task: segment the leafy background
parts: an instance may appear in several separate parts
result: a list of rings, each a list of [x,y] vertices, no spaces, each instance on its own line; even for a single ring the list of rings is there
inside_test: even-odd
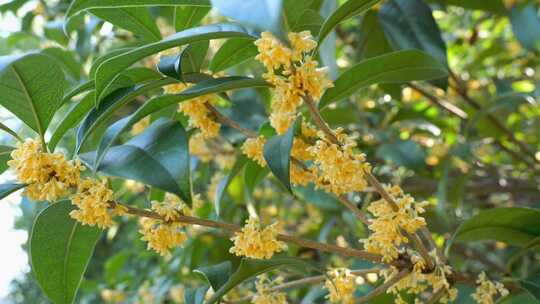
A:
[[[261,75],[262,67],[253,60],[256,50],[252,44],[260,29],[270,30],[282,37],[286,31],[310,30],[324,39],[319,48],[319,58],[336,81],[336,87],[328,91],[321,101],[322,114],[332,127],[341,126],[358,135],[359,146],[384,180],[397,183],[419,200],[426,199],[432,203],[427,219],[439,245],[446,245],[452,264],[457,270],[475,272],[488,269],[506,274],[525,288],[504,301],[511,303],[532,303],[539,294],[538,238],[540,234],[539,197],[540,128],[539,83],[540,19],[535,1],[386,0],[378,1],[288,0],[240,1],[230,0],[194,1],[139,1],[140,7],[125,6],[131,1],[38,1],[12,0],[0,5],[2,17],[15,15],[22,22],[19,30],[0,35],[0,55],[13,55],[0,60],[0,82],[10,87],[25,86],[30,94],[23,97],[5,88],[0,91],[0,104],[25,123],[5,122],[21,137],[34,137],[36,132],[49,138],[48,147],[83,159],[88,166],[112,177],[111,184],[119,200],[142,207],[164,195],[161,189],[189,197],[190,188],[176,182],[187,177],[165,175],[155,180],[145,179],[144,171],[162,170],[167,156],[153,163],[132,164],[130,160],[154,153],[136,147],[144,145],[145,133],[134,138],[129,132],[131,125],[150,113],[153,124],[147,131],[163,150],[176,151],[186,136],[171,120],[186,126],[186,118],[179,114],[170,117],[178,98],[160,94],[160,88],[176,79],[202,84],[183,94],[185,99],[203,94],[236,89],[219,102],[223,113],[246,128],[272,136],[265,123],[269,104],[269,90],[257,79],[241,77],[208,80],[207,71],[229,75]],[[249,276],[244,269],[274,269],[276,265],[296,265],[283,273],[294,279],[314,270],[287,259],[246,266],[227,252],[231,244],[225,234],[211,230],[191,229],[189,241],[166,260],[147,250],[139,238],[136,220],[122,220],[119,225],[96,236],[92,230],[81,234],[96,244],[75,303],[101,303],[103,289],[119,290],[126,294],[126,303],[178,303],[173,291],[183,289],[192,303],[200,302],[196,295],[212,285],[216,291],[223,285],[210,279],[212,271],[203,268],[218,264],[235,278]],[[265,220],[278,216],[285,222],[287,230],[324,242],[354,244],[367,232],[331,196],[310,187],[294,187],[294,200],[268,170],[238,156],[234,167],[224,171],[214,163],[206,163],[194,158],[178,165],[188,169],[195,193],[204,193],[205,204],[197,216],[241,223],[252,208]],[[37,282],[44,275],[35,270],[12,282],[11,300],[15,303],[48,303]],[[16,228],[31,231],[38,213],[46,206],[23,199]],[[318,270],[344,261],[317,252],[292,248],[289,255],[309,260]],[[294,303],[324,302],[324,291],[319,285],[297,289],[289,295]],[[0,170],[4,172],[8,153],[16,141],[8,134],[1,133]],[[187,45],[171,59],[159,62],[151,55],[177,44]],[[68,303],[76,288],[58,291],[56,286],[40,286]],[[243,135],[229,128],[221,129],[225,139],[235,147],[243,140]],[[219,171],[225,176],[217,192],[205,195],[212,176]],[[136,192],[125,183],[126,178],[144,181],[148,185]],[[471,303],[469,286],[460,286],[459,303]],[[207,26],[169,37],[173,33],[201,25],[232,21],[239,23]],[[66,215],[57,204],[48,214],[52,219]],[[233,294],[244,293],[253,287],[250,282],[232,290]],[[351,198],[360,203],[374,198],[373,192]],[[16,190],[20,185],[1,185],[0,194]],[[356,291],[363,295],[373,288],[373,281]],[[40,244],[38,231],[33,247],[47,249],[48,243]],[[354,268],[369,267],[363,261],[354,261]],[[373,302],[384,303],[389,299],[383,295]],[[31,108],[37,109],[37,117],[29,114]],[[133,166],[118,166],[120,160]],[[443,78],[449,66],[451,76]]]

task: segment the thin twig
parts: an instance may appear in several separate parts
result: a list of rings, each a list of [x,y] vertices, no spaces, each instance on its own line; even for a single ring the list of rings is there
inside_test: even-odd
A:
[[[376,297],[384,293],[391,287],[405,277],[410,273],[410,269],[403,269],[397,274],[386,282],[382,284],[376,288],[367,295],[358,299],[356,303],[366,303]]]
[[[424,89],[412,83],[406,84],[411,88],[419,93],[425,97],[440,108],[447,111],[452,114],[464,120],[468,120],[468,115],[463,110],[447,101],[441,100],[436,96],[430,93]]]
[[[222,114],[214,107],[210,104],[209,103],[205,103],[206,108],[210,111],[217,121],[221,123],[239,131],[248,137],[258,137],[257,133],[249,129],[242,127],[241,125]]]

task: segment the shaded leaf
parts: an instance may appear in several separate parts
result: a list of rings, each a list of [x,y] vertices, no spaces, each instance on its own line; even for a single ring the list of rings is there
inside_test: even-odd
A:
[[[147,7],[121,7],[123,8],[101,9],[94,9],[90,10],[91,13],[99,18],[109,22],[117,26],[132,32],[135,34],[148,41],[157,41],[161,39],[161,34],[154,20],[154,18]]]
[[[32,229],[29,242],[29,248],[32,270],[38,283],[49,299],[57,304],[66,304],[73,303],[76,293],[101,232],[98,228],[81,225],[70,217],[69,213],[76,208],[68,201],[62,201],[50,205],[38,215]]]
[[[4,184],[0,184],[0,199],[2,199],[9,195],[10,194],[26,186],[26,184],[19,184],[11,183],[8,183]]]
[[[175,9],[175,23],[174,21],[176,31],[181,31],[186,29],[191,28],[199,24],[202,19],[207,15],[211,8],[210,1],[206,0],[208,6],[176,6]]]
[[[537,14],[537,7],[532,4],[525,6],[515,5],[510,12],[510,22],[511,22],[513,31],[518,41],[526,48],[531,51],[540,51],[540,19]]]
[[[211,71],[215,73],[225,70],[243,62],[249,59],[254,57],[257,53],[257,49],[252,40],[248,39],[229,39],[223,44],[213,57],[210,63],[209,67]]]
[[[11,135],[12,136],[16,139],[20,141],[22,141],[22,140],[17,133],[7,126],[1,122],[0,123],[0,130],[1,130]]]
[[[14,149],[14,147],[4,145],[0,145],[0,174],[4,172],[8,167],[7,162],[8,161],[11,159],[10,155],[11,153]]]
[[[214,203],[215,211],[218,216],[220,215],[221,206],[221,202],[224,196],[226,190],[229,185],[233,179],[240,171],[244,166],[248,159],[244,154],[240,154],[234,164],[230,171],[218,184],[215,195],[214,199]]]
[[[217,290],[227,282],[232,273],[232,265],[230,261],[226,261],[224,262],[210,266],[198,268],[193,272],[199,273],[204,276],[204,277],[213,289],[213,290]]]
[[[208,286],[201,286],[203,287],[193,288],[188,288],[184,293],[184,303],[187,304],[203,304],[204,302],[205,296],[208,289]]]
[[[539,283],[527,280],[519,280],[520,286],[524,289],[532,296],[538,301],[540,301],[540,285]]]

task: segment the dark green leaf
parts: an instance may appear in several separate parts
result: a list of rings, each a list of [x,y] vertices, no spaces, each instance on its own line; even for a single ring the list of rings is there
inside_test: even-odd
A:
[[[220,215],[221,206],[221,202],[224,196],[226,190],[229,185],[233,179],[240,171],[244,166],[248,158],[242,154],[240,154],[235,163],[230,171],[218,184],[215,195],[214,200],[215,211],[218,216]]]
[[[22,141],[22,140],[17,133],[4,124],[0,122],[0,130],[2,130],[7,133],[14,137],[16,139],[20,141]]]
[[[81,66],[75,57],[75,53],[56,47],[47,48],[43,50],[42,49],[42,53],[46,54],[53,58],[57,60],[60,65],[67,73],[71,78],[78,81],[80,79],[81,71]]]
[[[5,184],[0,184],[0,199],[2,199],[9,195],[10,194],[26,186],[26,184],[18,184],[12,183],[9,183]]]
[[[328,89],[320,100],[319,107],[322,108],[333,102],[347,97],[359,89],[365,87],[375,84],[388,83],[398,83],[416,80],[424,80],[440,78],[446,76],[448,72],[445,66],[437,60],[426,53],[418,50],[404,50],[390,53],[364,60],[342,73],[334,83],[334,87]]]
[[[246,165],[244,171],[244,186],[245,184],[244,192],[248,200],[252,200],[252,195],[255,188],[266,176],[269,172],[269,168],[259,166],[255,161],[249,160]]]
[[[207,302],[209,304],[215,303],[219,300],[229,291],[236,286],[249,279],[261,274],[280,267],[296,267],[300,266],[305,267],[309,265],[302,260],[290,258],[275,258],[268,260],[257,260],[244,258],[240,263],[240,265],[223,286],[218,290],[215,293]]]
[[[90,90],[94,88],[94,84],[93,80],[90,80],[79,84],[66,93],[63,98],[62,101],[61,105],[70,102],[72,98],[82,93]]]
[[[51,151],[54,151],[58,143],[66,132],[70,129],[75,127],[94,106],[95,96],[93,91],[86,95],[83,99],[77,102],[65,115],[61,120],[60,123],[53,132],[51,137],[48,143],[48,146]]]
[[[540,19],[537,13],[537,7],[531,3],[530,5],[524,6],[515,5],[510,12],[510,19],[514,33],[519,42],[526,48],[531,51],[540,51]]]
[[[468,242],[473,241],[490,240],[503,242],[517,246],[525,246],[532,240],[540,236],[540,226],[536,224],[540,222],[540,211],[535,209],[513,207],[511,208],[496,208],[482,211],[476,215],[462,223],[454,235],[454,240]]]
[[[522,288],[524,289],[532,296],[538,301],[540,301],[540,285],[539,283],[527,280],[520,280],[519,282]]]
[[[98,101],[105,97],[103,94],[106,90],[121,72],[139,60],[145,57],[167,49],[184,45],[191,43],[205,40],[225,38],[243,37],[249,39],[255,39],[256,37],[250,34],[248,30],[241,26],[236,24],[226,23],[221,24],[207,25],[189,29],[170,36],[160,41],[142,46],[116,56],[108,59],[101,64],[97,69],[95,74],[96,96]]]
[[[135,48],[133,47],[125,47],[127,48],[122,48],[111,50],[101,56],[97,58],[93,61],[89,72],[89,76],[91,79],[95,78],[95,73],[98,67],[105,61],[111,58],[127,52]]]
[[[371,10],[365,14],[361,20],[359,31],[359,45],[362,47],[358,49],[360,59],[361,58],[369,58],[393,51],[387,40],[378,18],[377,11]]]
[[[76,0],[72,1],[66,13],[66,18],[70,18],[79,13],[86,10],[98,8],[109,8],[130,7],[153,6],[175,6],[182,5],[199,6],[203,6],[209,7],[208,0]]]
[[[232,265],[230,261],[227,261],[214,265],[206,267],[202,267],[195,270],[194,272],[199,273],[204,276],[204,277],[213,289],[214,290],[219,290],[228,280],[232,273]]]
[[[180,65],[179,63],[180,71],[180,75],[196,73],[200,73],[199,72],[202,66],[208,50],[209,44],[209,40],[205,40],[192,43],[185,48],[180,55]]]
[[[292,188],[290,182],[290,173],[291,151],[293,144],[295,132],[299,124],[300,119],[297,119],[293,125],[289,128],[285,134],[274,136],[268,140],[264,146],[264,157],[270,170],[283,184],[292,194]]]
[[[187,204],[191,205],[190,161],[187,136],[183,127],[178,122],[159,119],[146,129],[139,135],[122,145],[112,147],[104,154],[102,159],[96,167],[94,160],[97,154],[93,153],[82,154],[81,159],[91,168],[111,176],[116,176],[139,181],[177,195],[184,200]]]
[[[204,302],[205,296],[208,289],[208,286],[201,286],[203,287],[193,288],[187,288],[184,294],[184,303],[187,304],[203,304]]]
[[[23,55],[0,56],[0,104],[2,105],[25,123],[31,128],[43,136],[56,110],[62,102],[63,89],[65,80],[64,75],[61,69],[53,58],[43,54],[29,54]]]
[[[256,1],[234,0],[211,0],[212,5],[218,10],[221,15],[234,19],[242,23],[254,26],[261,30],[272,31],[276,31],[279,24],[279,20],[281,16],[282,0],[260,0]]]
[[[257,49],[252,40],[248,39],[229,39],[223,44],[213,57],[210,63],[209,67],[212,72],[216,73],[227,69],[231,67],[241,63],[249,59],[254,57],[257,53]]]
[[[73,303],[75,296],[101,231],[95,227],[83,226],[71,218],[68,214],[76,208],[68,201],[61,201],[51,205],[39,214],[32,229],[29,242],[29,247],[32,270],[38,283],[48,297],[56,304],[66,304]]]
[[[158,41],[162,38],[159,29],[154,21],[154,17],[150,13],[148,7],[121,7],[123,8],[93,9],[89,11],[96,16],[117,26],[132,32],[147,41]]]
[[[207,0],[208,5],[207,7],[201,6],[176,6],[175,9],[175,23],[174,21],[176,31],[180,31],[191,28],[199,24],[202,19],[207,15],[211,8],[210,6],[210,2]]]
[[[309,30],[312,35],[317,35],[324,20],[317,11],[313,10],[312,4],[313,2],[309,0],[304,1],[288,0],[284,0],[283,6],[282,23],[283,31],[290,32],[298,32],[304,30]]]
[[[333,29],[336,26],[340,23],[348,19],[363,13],[376,4],[380,0],[349,0],[343,4],[328,17],[324,22],[321,28],[320,32],[318,36],[319,45]]]

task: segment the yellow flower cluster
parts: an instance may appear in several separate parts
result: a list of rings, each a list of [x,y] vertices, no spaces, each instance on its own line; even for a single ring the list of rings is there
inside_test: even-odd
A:
[[[368,211],[373,214],[374,219],[370,219],[370,224],[368,227],[372,232],[368,239],[361,240],[364,244],[365,250],[372,253],[376,253],[382,255],[383,261],[388,262],[397,259],[400,245],[408,242],[407,237],[402,234],[402,230],[412,234],[422,227],[426,225],[425,219],[418,215],[425,211],[424,208],[428,202],[416,203],[414,199],[409,194],[404,194],[398,185],[393,187],[386,187],[387,192],[392,196],[398,207],[398,210],[394,210],[389,203],[382,199],[374,202],[368,207]]]
[[[328,277],[325,283],[325,287],[328,289],[329,293],[327,297],[331,303],[347,304],[351,304],[355,303],[355,299],[354,295],[356,288],[356,276],[352,274],[350,270],[346,268],[336,268],[328,271],[327,273]]]
[[[320,138],[313,146],[308,149],[314,159],[313,173],[317,176],[316,183],[317,187],[323,188],[327,191],[340,195],[344,193],[355,191],[363,191],[367,186],[364,172],[372,170],[368,162],[367,164],[364,154],[355,153],[356,141],[342,132],[344,131],[340,128],[336,130],[336,135],[341,145],[331,143],[323,139],[325,134],[320,134]]]
[[[40,139],[33,140],[28,139],[23,143],[19,143],[17,148],[11,152],[11,160],[6,163],[14,170],[19,181],[28,185],[25,191],[27,196],[33,200],[46,200],[52,202],[56,201],[69,193],[69,188],[77,186],[80,178],[80,173],[85,168],[77,161],[67,161],[62,153],[47,153],[42,151]]]
[[[482,304],[491,304],[495,303],[494,298],[498,293],[502,297],[509,295],[509,291],[505,288],[503,284],[499,282],[494,282],[489,280],[484,272],[479,274],[476,283],[479,285],[476,290],[471,296],[477,303]]]
[[[283,278],[279,277],[272,281],[264,274],[258,276],[258,279],[255,284],[257,292],[252,299],[251,303],[256,304],[284,304],[288,303],[286,298],[286,294],[282,292],[273,291],[270,289],[274,286],[283,282]]]
[[[266,160],[264,159],[263,152],[264,146],[267,140],[262,135],[255,138],[250,138],[246,139],[242,146],[242,152],[249,158],[256,162],[262,167],[266,166]]]
[[[70,216],[84,225],[97,226],[103,229],[110,227],[114,224],[112,216],[125,214],[125,209],[118,204],[114,209],[110,209],[110,203],[114,201],[113,191],[108,188],[105,183],[92,179],[84,179],[79,182],[77,192],[71,198],[72,203],[79,208],[70,212]]]
[[[277,252],[283,251],[286,247],[285,243],[277,240],[277,236],[281,230],[279,224],[277,222],[263,228],[261,228],[258,218],[250,217],[246,222],[245,226],[230,239],[234,242],[234,246],[230,248],[230,252],[238,256],[244,256],[256,259],[269,259]]]
[[[178,105],[178,110],[189,117],[189,125],[195,128],[199,128],[204,138],[214,138],[218,136],[221,125],[212,119],[211,114],[205,104],[210,104],[215,100],[215,95],[203,95],[183,102]],[[176,83],[163,87],[166,94],[177,94],[188,88],[188,85],[181,83]]]
[[[199,195],[193,196],[193,209],[175,195],[166,192],[164,202],[152,201],[152,210],[159,214],[165,221],[157,219],[149,218],[142,219],[140,223],[141,228],[139,232],[143,235],[141,239],[148,242],[148,249],[152,249],[164,257],[169,254],[171,249],[184,243],[187,239],[186,234],[179,229],[186,225],[177,221],[180,215],[192,216],[194,210],[200,206],[201,202]]]
[[[271,105],[272,112],[270,118],[270,123],[276,130],[278,134],[284,134],[294,120],[296,115],[296,109],[301,105],[303,96],[310,95],[315,101],[319,100],[326,89],[333,85],[327,74],[326,69],[322,68],[317,68],[318,62],[314,60],[308,55],[317,45],[313,39],[309,31],[304,31],[299,33],[289,33],[288,37],[291,43],[292,49],[285,46],[269,32],[263,32],[260,39],[255,42],[259,54],[255,57],[266,67],[267,71],[263,76],[265,80],[274,85],[274,98]]]
[[[214,155],[214,153],[210,150],[202,133],[199,132],[191,136],[189,140],[189,150],[191,154],[197,156],[201,161],[206,163],[207,162],[211,161]]]
[[[435,262],[435,270],[429,273],[423,273],[425,266],[425,261],[416,252],[408,251],[413,265],[413,271],[398,282],[390,287],[387,292],[392,293],[396,296],[395,301],[396,304],[408,303],[402,299],[400,295],[404,291],[409,294],[419,295],[431,287],[434,293],[438,292],[440,290],[445,290],[446,292],[439,301],[441,303],[447,303],[456,299],[458,293],[457,289],[452,287],[448,281],[447,276],[452,273],[451,267],[441,262],[434,251],[430,252],[430,255]],[[381,270],[381,274],[385,279],[387,281],[396,275],[398,271],[394,266],[386,269]],[[419,303],[418,299],[415,303]]]
[[[131,127],[130,133],[133,135],[137,135],[143,132],[150,124],[150,116],[147,116],[140,120]]]

